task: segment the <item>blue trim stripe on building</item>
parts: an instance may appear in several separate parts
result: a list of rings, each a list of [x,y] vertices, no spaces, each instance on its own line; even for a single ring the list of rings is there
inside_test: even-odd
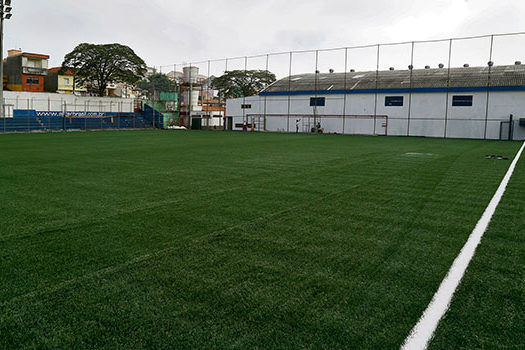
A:
[[[351,94],[372,94],[379,93],[388,94],[417,93],[446,93],[447,91],[453,93],[481,92],[485,92],[489,91],[494,92],[525,91],[525,85],[520,85],[518,86],[491,86],[489,89],[487,86],[477,87],[452,87],[448,89],[446,88],[401,88],[379,89],[366,89],[344,90],[318,90],[290,91],[285,91],[263,92],[259,93],[260,96],[285,96],[308,95],[328,95]]]

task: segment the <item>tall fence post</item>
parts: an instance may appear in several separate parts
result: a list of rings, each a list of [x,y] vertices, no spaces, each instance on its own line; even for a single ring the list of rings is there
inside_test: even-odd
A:
[[[243,123],[246,123],[247,126],[249,123],[246,116],[246,109],[244,108],[242,108],[243,114]],[[244,74],[246,77],[247,69],[247,65],[248,59],[245,55],[244,60]],[[247,104],[246,103],[246,97],[244,91],[243,93],[243,105]]]
[[[135,113],[135,109],[133,108],[134,106],[132,101],[130,104],[131,110],[133,113],[133,128],[136,129],[136,123],[137,113]],[[140,110],[142,111],[142,105]]]
[[[62,130],[65,131],[66,124],[67,112],[67,101],[64,101],[63,112],[64,110],[62,121]]]
[[[225,61],[225,74],[228,73],[228,58],[226,58]],[[227,129],[227,123],[228,123],[226,119],[225,120],[224,126],[223,130],[226,131]],[[224,104],[226,104],[227,100],[223,93],[223,96],[220,98],[224,100]],[[233,115],[232,118],[233,119]],[[232,121],[233,124],[233,120]],[[226,113],[225,114],[226,116]]]
[[[264,108],[263,106],[264,114],[264,128],[263,128],[266,133],[267,129],[267,94],[264,94]],[[269,70],[269,54],[267,54],[266,57],[266,72],[268,76]]]
[[[287,132],[289,132],[290,113],[291,107],[291,85],[292,65],[292,60],[293,54],[294,53],[290,52],[289,63],[289,67],[288,86],[288,90],[287,109]]]
[[[157,91],[153,90],[153,95],[152,104],[151,109],[152,107],[152,129],[155,129],[155,108],[156,92]]]
[[[484,135],[484,139],[488,138],[487,137],[488,120],[489,112],[489,103],[491,84],[491,75],[493,63],[492,60],[493,55],[494,35],[491,35],[490,48],[489,58],[488,65],[487,89],[486,96],[486,111],[485,116]]]
[[[204,106],[205,96],[207,96],[208,103],[207,120],[207,124],[208,130],[210,127],[210,121],[212,118],[212,114],[213,116],[211,109],[212,104],[211,102],[210,87],[210,77],[211,63],[209,59],[207,62],[207,71],[206,90],[204,95],[202,98],[202,103],[204,108]],[[215,124],[214,127],[215,129]]]
[[[174,89],[174,93],[173,98],[174,96],[173,103],[173,114],[175,117],[170,121],[173,122],[176,120],[175,123],[177,125],[179,124],[180,112],[180,107],[178,103],[177,88],[178,85],[176,77],[176,64],[174,64],[173,67],[173,73]],[[177,118],[177,110],[179,114]]]
[[[51,122],[51,118],[52,118],[50,114],[49,114],[47,118],[48,123],[47,128],[48,130],[52,130]],[[47,111],[50,112],[50,97],[48,97],[47,100]]]
[[[373,124],[374,122],[373,131],[373,135],[377,134],[376,133],[376,124],[377,116],[378,98],[379,78],[380,57],[380,44],[378,44],[377,47],[376,67],[375,84],[375,94],[374,109],[374,113]]]
[[[408,110],[407,131],[407,136],[410,136],[410,131],[411,113],[412,101],[413,81],[414,57],[414,54],[415,44],[413,41],[411,44],[411,62],[409,68],[410,81],[409,86],[409,93]]]
[[[26,128],[29,133],[30,129],[30,100],[28,97],[27,101],[26,116]]]
[[[450,97],[450,83],[451,69],[452,47],[452,39],[450,39],[449,42],[448,63],[447,79],[446,98],[445,118],[444,129],[444,138],[447,138],[448,122],[449,107],[450,101],[449,103]]]
[[[317,129],[317,124],[318,126],[317,117],[318,92],[319,86],[318,88],[319,74],[320,74],[318,66],[319,64],[319,50],[315,50],[315,61],[314,82],[314,94],[315,102],[313,107],[313,111],[314,125],[316,128],[316,132],[320,132]]]
[[[348,61],[348,48],[345,48],[344,63],[344,78],[343,91],[344,89],[343,98],[343,113],[342,130],[342,134],[346,133],[345,132],[346,113],[347,103],[347,81]]]
[[[513,126],[514,128],[513,121],[513,114],[510,114],[509,121],[508,136],[508,140],[511,141],[513,140]]]

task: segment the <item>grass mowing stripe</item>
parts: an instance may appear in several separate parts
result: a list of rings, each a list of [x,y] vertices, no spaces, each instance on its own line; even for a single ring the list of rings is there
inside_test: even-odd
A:
[[[99,277],[112,272],[117,271],[130,266],[168,254],[180,247],[172,245],[165,248],[146,254],[142,255],[121,263],[111,266],[71,279],[58,283],[54,286],[38,290],[18,296],[6,301],[0,303],[0,305],[4,305],[24,299],[55,292],[79,281],[91,278]],[[306,207],[310,205],[341,194],[356,188],[376,181],[378,179],[372,179],[364,183],[354,185],[339,191],[329,193],[318,197],[314,200],[303,203],[266,215],[258,217],[246,222],[244,222],[209,233],[207,236],[194,239],[191,243],[195,243],[210,236],[218,236],[227,232],[247,226],[251,225],[255,222],[268,219],[289,213],[295,210]],[[170,241],[170,244],[175,243]]]
[[[182,198],[162,200],[153,202],[130,209],[128,208],[116,210],[113,214],[98,216],[95,218],[88,218],[81,220],[66,221],[60,224],[35,231],[23,232],[16,232],[5,235],[0,235],[0,242],[6,241],[12,238],[21,239],[34,235],[38,235],[69,230],[73,228],[79,228],[89,226],[106,220],[124,215],[134,214],[146,210],[152,210],[161,208],[167,205],[171,205],[187,201],[187,198],[183,197]],[[307,174],[301,167],[292,174],[287,173],[283,176],[275,176],[270,179],[265,177],[257,180],[253,180],[248,184],[239,185],[209,192],[191,193],[192,198],[199,197],[206,197],[248,188],[257,185],[273,183],[299,176],[310,176],[321,171],[317,167],[313,167]],[[358,159],[353,161],[340,164],[338,163],[326,166],[325,162],[320,162],[322,165],[323,172],[330,169],[336,169],[342,167],[346,167],[352,164],[356,166],[367,161],[362,159]],[[336,158],[330,161],[339,161],[342,159]]]
[[[80,276],[59,282],[52,287],[42,288],[31,292],[16,296],[0,304],[8,304],[19,300],[36,296],[55,292],[68,286],[78,281],[101,276],[142,262],[160,257],[170,253],[181,247],[173,245],[177,240],[163,244],[169,246],[133,258]],[[322,201],[342,194],[360,187],[365,187],[376,182],[381,182],[382,178],[370,177],[365,181],[355,185],[345,187],[344,189],[327,193],[307,201],[270,214],[254,218],[252,220],[210,232],[204,237],[195,238],[191,243],[195,243],[209,236],[216,236],[242,227],[251,225],[256,222],[289,213],[297,209],[303,208]],[[74,227],[80,228],[94,223],[97,221],[91,221],[63,227],[55,229],[36,233],[49,233],[55,231],[66,231]],[[264,183],[277,182],[285,177],[273,177],[272,180],[264,179],[257,182]],[[217,194],[245,188],[244,185],[221,191],[217,191],[211,194]],[[127,213],[134,213],[146,209],[150,209],[164,205],[165,203],[145,208],[137,208]],[[337,169],[343,165],[338,164],[327,166],[323,166],[323,173],[330,169]],[[355,161],[345,164],[346,167],[350,164],[356,165],[366,160]],[[101,218],[103,220],[124,214],[118,212],[117,214]],[[400,168],[397,172],[400,173],[404,170]],[[172,204],[179,201],[168,201]],[[16,238],[26,237],[26,235],[22,235]],[[310,175],[319,171],[310,172]],[[210,195],[209,193],[204,195]]]
[[[0,150],[0,207],[0,231],[4,234],[18,233],[0,244],[0,300],[7,301],[39,290],[44,293],[0,305],[0,348],[334,348],[398,348],[427,305],[499,185],[511,162],[483,159],[486,154],[514,155],[522,144],[508,142],[327,136],[298,137],[278,134],[131,132],[53,135],[29,135],[1,138],[10,144]],[[16,237],[65,225],[94,221],[94,225],[20,238]],[[96,277],[81,279],[51,293],[43,292],[63,283],[110,267],[119,267]],[[176,203],[117,216],[109,215],[178,199]],[[434,158],[406,156],[409,152],[437,154]],[[318,198],[356,186],[360,186],[323,200]],[[143,256],[142,261],[125,266],[118,265]],[[148,256],[170,247],[172,251],[153,257]],[[234,186],[238,190],[212,194]],[[113,160],[135,161],[137,166]],[[234,225],[239,227],[217,233]]]
[[[411,350],[426,349],[440,321],[447,311],[450,305],[453,296],[463,277],[468,266],[474,255],[477,248],[504,193],[517,164],[525,147],[525,142],[516,155],[500,185],[486,209],[460,253],[455,260],[445,278],[420,319],[411,332],[402,346],[402,350]]]

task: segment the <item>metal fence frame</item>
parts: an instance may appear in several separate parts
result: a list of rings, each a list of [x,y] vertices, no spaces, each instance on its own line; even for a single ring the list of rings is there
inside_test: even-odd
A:
[[[104,101],[99,99],[94,103],[89,99],[83,98],[73,104],[69,103],[62,98],[56,99],[21,98],[17,97],[4,99],[8,102],[4,106],[10,108],[5,118],[0,118],[0,133],[27,132],[43,132],[85,130],[122,129],[154,129],[163,127],[163,119],[161,114],[149,106],[140,112],[135,111],[136,100],[129,101],[129,106],[124,107],[125,101]]]
[[[491,68],[494,63],[493,59],[496,53],[496,43],[502,38],[510,38],[516,41],[525,40],[525,32],[514,32],[442,39],[411,41],[331,48],[325,49],[302,50],[268,53],[256,55],[231,57],[220,59],[212,59],[159,66],[161,71],[163,67],[171,67],[176,71],[177,67],[194,66],[205,68],[207,81],[213,75],[227,72],[230,69],[248,70],[254,68],[253,61],[260,61],[256,68],[264,71],[271,72],[271,61],[278,57],[287,57],[287,68],[281,63],[281,78],[288,76],[290,93],[292,73],[305,63],[300,61],[300,55],[305,54],[315,55],[315,60],[310,70],[299,68],[302,73],[314,73],[319,72],[321,62],[320,55],[336,51],[341,51],[341,60],[340,65],[344,67],[346,92],[346,74],[353,71],[349,69],[353,61],[353,55],[357,50],[373,50],[369,61],[374,62],[376,74],[376,86],[379,86],[379,75],[382,60],[388,59],[389,54],[383,54],[383,50],[405,46],[410,48],[406,64],[410,72],[409,85],[406,135],[411,136],[411,123],[414,119],[412,113],[412,71],[415,67],[418,49],[427,45],[443,45],[447,48],[443,55],[443,66],[447,71],[447,88],[445,113],[441,119],[444,124],[444,131],[442,137],[447,138],[447,133],[450,114],[449,108],[450,98],[450,78],[451,68],[462,66],[454,62],[455,53],[458,49],[458,45],[483,40],[487,41],[483,54],[475,54],[475,58],[484,63],[480,66],[488,66],[486,100],[485,112],[483,117],[484,127],[483,138],[487,138],[487,125],[489,121],[489,111],[491,99]],[[293,112],[289,93],[288,95],[286,113],[289,117]],[[376,89],[374,107],[374,114],[377,115],[378,105],[378,94]],[[342,114],[346,116],[348,109],[345,92]],[[267,115],[267,97],[263,96],[263,114]],[[214,74],[210,68],[212,64],[225,69],[217,68]],[[525,52],[520,52],[521,56],[525,62]],[[243,118],[246,118],[246,111],[243,111]],[[521,57],[515,57],[512,59],[517,61]],[[515,51],[519,45],[513,45]],[[241,96],[244,100],[247,96]],[[224,98],[221,102],[226,102]]]

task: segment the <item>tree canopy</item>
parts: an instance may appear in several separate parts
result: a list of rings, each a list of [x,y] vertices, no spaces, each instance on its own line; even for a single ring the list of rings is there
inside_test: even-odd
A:
[[[161,92],[175,91],[176,83],[170,79],[164,74],[156,73],[143,80],[142,80],[137,84],[140,89],[148,91],[149,95],[152,96],[154,91],[157,96]]]
[[[214,78],[211,83],[212,88],[219,91],[219,94],[224,98],[236,98],[246,96],[252,96],[257,94],[269,85],[276,81],[276,77],[273,73],[263,70],[232,70],[234,71],[229,71],[220,77]]]
[[[62,69],[71,69],[76,72],[75,79],[80,83],[86,83],[90,82],[100,96],[104,96],[107,87],[109,83],[125,83],[134,84],[144,76],[147,70],[146,64],[132,49],[127,46],[119,44],[106,44],[100,45],[85,43],[81,43],[73,51],[66,55],[62,65]]]

